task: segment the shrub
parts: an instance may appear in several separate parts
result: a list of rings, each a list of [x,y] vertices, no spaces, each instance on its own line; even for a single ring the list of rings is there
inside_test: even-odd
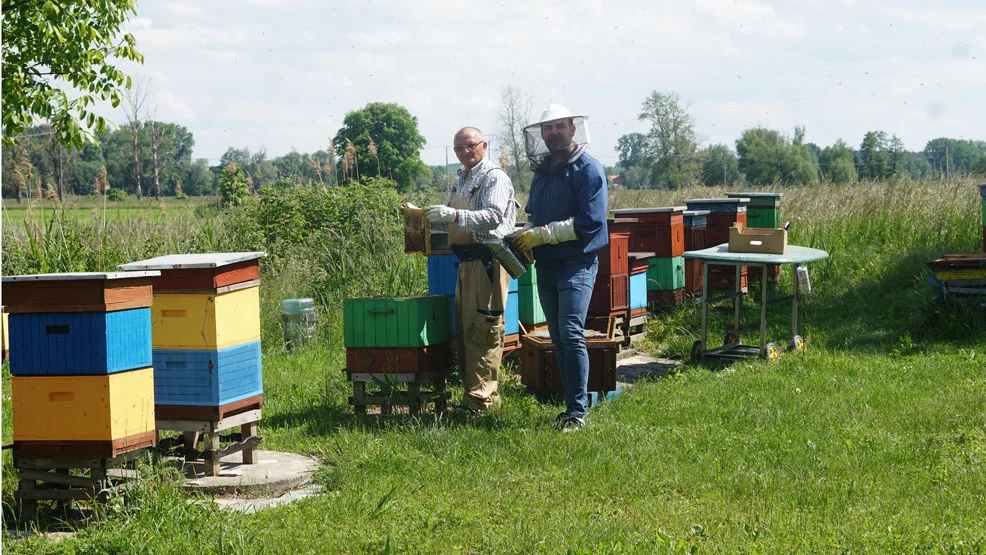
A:
[[[124,190],[117,188],[113,188],[108,191],[107,196],[108,200],[119,202],[126,200],[128,195]]]

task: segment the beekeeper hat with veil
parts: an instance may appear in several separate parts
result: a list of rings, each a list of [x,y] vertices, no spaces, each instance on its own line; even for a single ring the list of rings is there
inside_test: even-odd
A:
[[[557,158],[558,161],[570,162],[578,158],[590,142],[587,115],[575,115],[563,105],[552,103],[542,114],[538,121],[530,124],[524,128],[525,147],[533,171],[543,173],[556,164],[546,160],[555,152],[571,152],[567,158]]]

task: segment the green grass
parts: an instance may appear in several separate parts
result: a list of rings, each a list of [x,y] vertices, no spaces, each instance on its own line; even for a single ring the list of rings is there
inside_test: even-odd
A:
[[[924,263],[942,254],[980,249],[978,192],[970,182],[862,184],[852,188],[783,189],[782,218],[794,220],[789,243],[829,249],[830,260],[810,265],[813,290],[803,305],[808,354],[785,353],[776,364],[753,359],[728,366],[686,364],[667,377],[637,384],[616,401],[591,409],[587,429],[564,436],[548,425],[560,407],[540,404],[524,394],[512,367],[504,371],[502,408],[480,418],[422,416],[359,420],[348,410],[339,300],[352,291],[385,294],[423,287],[420,263],[400,254],[386,255],[388,267],[372,261],[374,249],[399,249],[398,241],[355,237],[347,259],[327,251],[323,238],[265,268],[263,287],[265,406],[261,427],[265,448],[311,454],[322,462],[315,480],[326,488],[322,495],[252,515],[228,514],[207,505],[189,504],[167,471],[154,471],[125,505],[110,507],[101,521],[81,528],[74,538],[54,543],[42,538],[19,540],[3,535],[3,550],[17,553],[388,552],[433,553],[980,552],[984,550],[986,430],[986,318],[981,310],[946,308],[926,280]],[[322,292],[320,342],[290,355],[279,348],[278,300]],[[693,304],[651,321],[648,338],[658,354],[685,358],[700,329],[697,308]],[[667,205],[723,192],[704,189],[657,193],[615,193],[611,206]],[[782,345],[789,336],[789,304],[771,306],[768,335]],[[724,305],[713,309],[710,342],[720,341],[733,313]],[[17,478],[4,452],[3,497],[7,519]],[[754,299],[744,303],[743,338],[755,336],[759,316]],[[9,376],[4,372],[3,443],[10,443]],[[346,279],[324,275],[331,260],[344,272]],[[42,524],[53,527],[59,513],[48,511]],[[779,288],[789,289],[792,279],[785,271]]]

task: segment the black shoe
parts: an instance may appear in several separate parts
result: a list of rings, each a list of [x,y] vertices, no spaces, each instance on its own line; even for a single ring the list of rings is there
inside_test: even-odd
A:
[[[563,421],[562,426],[562,432],[564,433],[573,432],[585,427],[586,423],[584,419],[577,417],[573,416],[569,416]]]

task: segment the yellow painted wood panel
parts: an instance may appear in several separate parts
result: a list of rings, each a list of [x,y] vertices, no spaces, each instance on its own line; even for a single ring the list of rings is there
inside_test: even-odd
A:
[[[978,268],[973,268],[969,269],[941,270],[934,271],[936,279],[940,281],[959,280],[967,280],[986,279],[986,269]]]
[[[259,286],[245,289],[221,294],[203,293],[173,293],[155,294],[152,309],[152,341],[154,349],[182,349],[187,350],[220,349],[260,340],[260,315]]]
[[[32,376],[11,378],[11,390],[13,414],[13,440],[18,441],[109,441],[155,430],[153,369],[145,368],[106,375],[82,376]]]
[[[2,327],[2,351],[9,351],[9,342],[8,321],[9,323],[8,313],[4,312],[2,314],[2,322],[0,322],[0,327]]]

